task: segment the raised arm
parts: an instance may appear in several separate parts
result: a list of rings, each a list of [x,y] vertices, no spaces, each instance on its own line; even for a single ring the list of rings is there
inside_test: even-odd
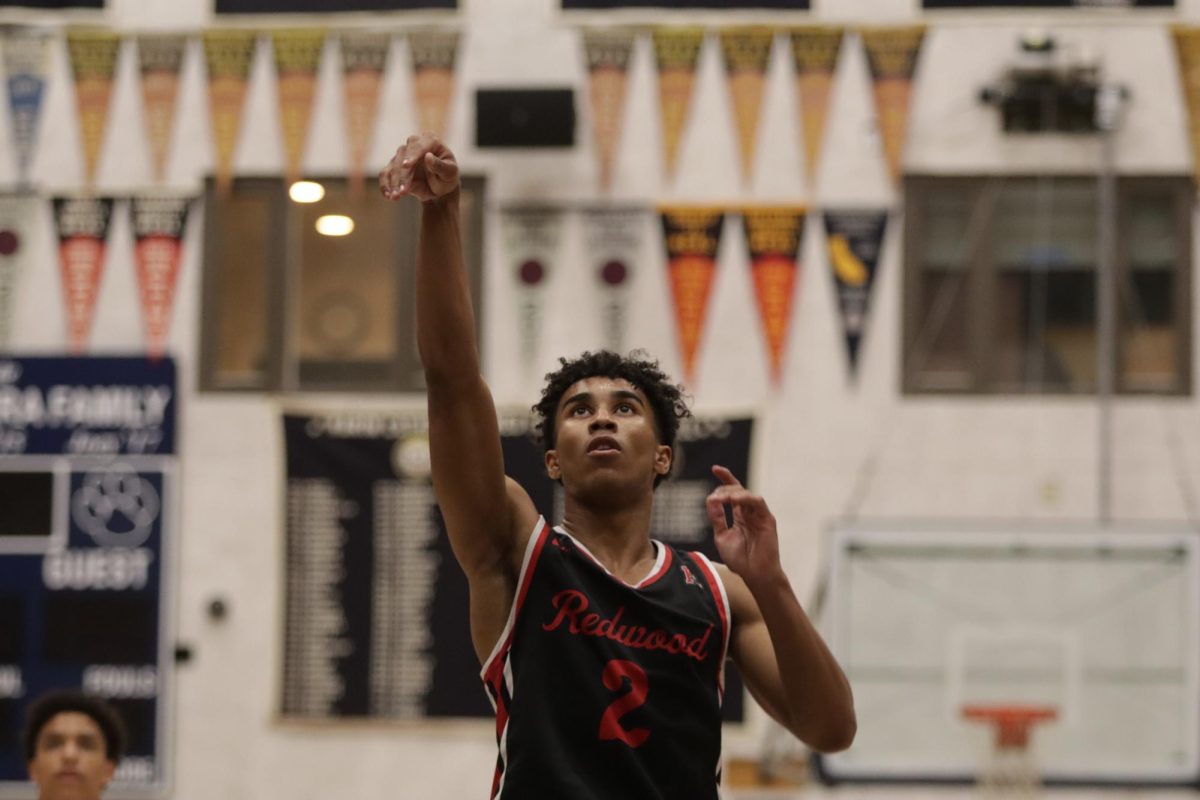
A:
[[[812,748],[825,753],[848,748],[856,733],[856,719],[849,682],[799,603],[780,564],[775,520],[762,497],[747,491],[726,468],[717,466],[712,470],[722,483],[707,499],[707,511],[714,530],[716,545],[726,567],[719,567],[730,602],[733,624],[731,653],[752,695],[773,718]],[[725,507],[732,507],[733,526],[727,525]]]
[[[461,240],[458,166],[451,150],[434,136],[410,136],[380,175],[380,189],[385,198],[395,201],[409,194],[422,202],[416,281],[417,340],[427,386],[433,485],[453,549],[471,584],[472,626],[477,650],[489,650],[495,621],[496,606],[503,606],[506,614],[519,526],[532,525],[535,516],[527,494],[505,479],[497,418],[491,394],[481,374],[475,326]]]

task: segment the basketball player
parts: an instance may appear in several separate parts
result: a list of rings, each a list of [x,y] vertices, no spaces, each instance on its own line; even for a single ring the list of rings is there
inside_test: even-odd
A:
[[[124,726],[114,708],[100,697],[79,692],[63,690],[42,695],[30,705],[22,738],[29,776],[38,788],[38,800],[98,800],[111,780],[122,755],[125,741]]]
[[[417,268],[418,344],[427,383],[433,482],[453,550],[469,580],[471,636],[497,716],[498,755],[492,797],[584,800],[606,798],[716,798],[720,774],[720,708],[725,658],[733,657],[750,691],[768,713],[811,747],[825,752],[848,748],[857,728],[848,681],[799,604],[780,564],[775,520],[763,499],[745,489],[725,467],[712,467],[721,484],[706,500],[722,564],[650,540],[653,489],[671,471],[674,435],[687,407],[655,363],[604,352],[585,355],[551,374],[539,405],[547,473],[565,489],[564,517],[553,529],[538,513],[525,490],[504,474],[497,416],[481,371],[460,235],[458,166],[451,151],[433,136],[410,137],[380,175],[381,193],[392,201],[409,194],[423,202]]]

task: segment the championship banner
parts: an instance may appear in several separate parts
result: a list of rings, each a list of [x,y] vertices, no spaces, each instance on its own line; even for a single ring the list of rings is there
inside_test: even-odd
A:
[[[432,31],[413,31],[408,38],[412,59],[414,90],[417,105],[419,130],[423,132],[432,132],[440,136],[446,136],[449,109],[454,90],[454,72],[459,36],[458,32]]]
[[[278,82],[281,127],[285,156],[285,176],[289,184],[302,176],[302,162],[309,129],[315,93],[316,74],[320,63],[326,36],[324,29],[275,30],[272,37]]]
[[[108,230],[114,203],[113,198],[59,198],[52,200],[59,241],[59,248],[67,322],[69,350],[74,354],[83,353],[90,335],[95,306],[103,270]]]
[[[661,131],[665,165],[665,173],[668,180],[672,179],[676,171],[679,147],[692,99],[696,69],[705,34],[704,30],[699,28],[655,28],[652,34],[658,77],[659,103],[661,118]]]
[[[561,208],[541,207],[510,207],[500,211],[501,232],[506,260],[511,267],[516,302],[520,360],[526,377],[532,379],[543,328],[546,287],[561,259],[565,214]]]
[[[1187,107],[1193,156],[1193,166],[1197,186],[1200,186],[1200,27],[1176,27],[1172,30],[1179,67],[1183,93]]]
[[[801,114],[805,156],[805,173],[810,186],[815,187],[834,74],[843,37],[843,30],[839,28],[817,27],[795,28],[791,34],[792,53],[797,84],[797,107]]]
[[[136,196],[131,199],[131,221],[135,244],[135,260],[148,357],[154,361],[165,354],[182,251],[182,244],[190,202],[189,198],[157,196]]]
[[[880,134],[882,139],[885,159],[894,183],[898,184],[901,172],[901,162],[905,143],[913,77],[925,31],[924,25],[907,27],[863,29],[860,33],[866,52],[873,83],[873,90]]]
[[[203,40],[209,85],[210,122],[215,150],[215,173],[217,186],[225,191],[232,186],[234,161],[248,81],[257,42],[257,33],[245,30],[212,30],[203,32]]]
[[[599,160],[599,185],[602,192],[610,189],[623,118],[626,93],[627,74],[635,37],[633,32],[628,30],[587,29],[582,33],[589,78],[589,98],[593,136]]]
[[[281,714],[286,717],[319,720],[360,718],[409,719],[495,716],[479,681],[479,665],[470,639],[468,582],[453,554],[432,489],[428,421],[424,411],[394,414],[331,410],[325,413],[284,415],[282,423],[286,452],[285,537]],[[705,416],[682,420],[676,444],[674,474],[655,491],[650,537],[718,559],[703,500],[717,485],[710,466],[721,463],[752,488],[750,469],[754,419]],[[563,488],[546,476],[542,448],[534,439],[536,419],[526,411],[498,415],[505,472],[526,489],[535,507],[552,525],[562,519]],[[741,721],[744,715],[744,689],[735,667],[728,665],[722,717],[726,721]]]
[[[80,134],[84,156],[84,185],[89,187],[93,185],[105,137],[109,106],[120,45],[120,38],[117,34],[99,31],[73,31],[67,33],[66,40],[75,85]]]
[[[634,266],[640,254],[645,230],[645,212],[640,209],[598,208],[584,208],[581,218],[584,231],[584,240],[599,288],[602,340],[604,348],[619,353],[625,352],[625,334],[628,328],[628,306],[634,280]]]
[[[22,272],[26,269],[27,257],[30,252],[31,230],[36,205],[39,201],[35,195],[0,195],[0,353],[10,348],[16,290]]]
[[[179,78],[185,51],[186,37],[179,35],[142,35],[137,38],[143,107],[143,118],[146,138],[150,149],[150,159],[153,177],[156,183],[165,182],[176,111],[179,86]]]
[[[724,219],[724,210],[705,208],[662,208],[660,211],[667,254],[670,283],[685,382],[691,386],[695,379],[695,364],[717,266],[716,258]]]
[[[869,310],[870,293],[876,274],[887,222],[887,211],[827,211],[824,215],[827,247],[848,354],[851,378],[856,378],[859,352]]]
[[[392,38],[390,34],[367,32],[347,32],[340,35],[345,105],[349,179],[351,192],[361,192],[365,182],[368,157],[379,105],[380,88],[387,65]]]
[[[43,33],[24,30],[6,34],[0,42],[3,52],[3,65],[7,80],[12,126],[12,138],[16,159],[18,186],[30,185],[30,174],[46,83],[49,35]]]
[[[784,358],[794,304],[795,290],[800,271],[799,257],[803,240],[805,209],[801,207],[745,208],[743,218],[757,303],[769,356],[772,378],[777,387],[782,383]]]
[[[747,185],[752,181],[757,139],[757,133],[765,81],[774,39],[774,31],[762,28],[725,29],[719,34],[731,97],[739,144],[743,180]]]

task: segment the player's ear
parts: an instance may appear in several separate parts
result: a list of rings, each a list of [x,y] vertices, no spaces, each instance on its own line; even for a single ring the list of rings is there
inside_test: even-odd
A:
[[[547,450],[544,456],[544,461],[547,474],[552,480],[561,480],[561,470],[558,459],[556,450]]]
[[[654,467],[656,474],[664,476],[669,475],[673,461],[673,452],[671,447],[667,445],[657,445],[655,455]]]

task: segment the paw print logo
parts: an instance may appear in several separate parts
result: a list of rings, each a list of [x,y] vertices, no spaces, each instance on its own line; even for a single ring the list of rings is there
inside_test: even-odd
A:
[[[124,465],[115,465],[106,470],[88,473],[71,498],[71,513],[75,523],[99,545],[107,547],[135,548],[141,545],[149,538],[154,522],[158,519],[161,507],[159,495],[152,485],[131,468]]]

